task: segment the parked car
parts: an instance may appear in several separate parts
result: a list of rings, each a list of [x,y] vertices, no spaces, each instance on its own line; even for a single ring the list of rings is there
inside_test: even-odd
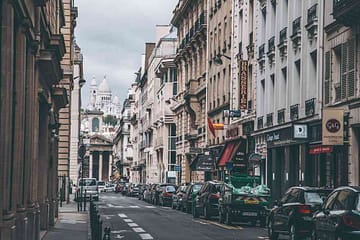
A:
[[[97,201],[99,200],[99,196],[98,187],[97,183],[96,178],[80,178],[78,182],[78,190],[77,190],[79,195],[77,196],[81,199],[77,199],[77,200],[81,200],[83,197],[90,198],[91,195],[91,198]]]
[[[311,187],[306,187],[296,186],[288,189],[280,202],[275,201],[275,207],[270,211],[268,219],[268,234],[271,240],[278,239],[279,234],[285,234],[290,236],[290,239],[299,239],[311,236],[313,228],[313,213],[321,208],[324,200],[331,191],[331,189],[327,189]]]
[[[195,199],[197,193],[201,188],[204,184],[203,182],[199,182],[197,183],[191,183],[191,184],[187,186],[185,193],[182,198],[182,200],[179,207],[182,211],[184,211],[188,213],[191,213],[192,211],[192,206]]]
[[[138,185],[134,185],[130,187],[129,192],[129,196],[132,197],[137,197],[139,194],[141,185],[137,184]]]
[[[176,191],[176,187],[173,185],[163,185],[160,187],[159,198],[159,205],[164,206],[169,205],[169,207],[172,203],[172,196]]]
[[[125,185],[125,182],[118,182],[115,187],[115,192],[117,193],[121,193],[122,192]]]
[[[339,187],[332,192],[324,203],[322,209],[314,215],[314,230],[312,236],[313,239],[336,239],[351,240],[360,239],[360,186],[354,187]]]
[[[99,193],[104,192],[105,192],[105,188],[106,184],[104,181],[99,181],[97,182],[98,186],[98,189]]]
[[[210,219],[213,216],[217,216],[218,214],[218,209],[219,205],[218,201],[220,197],[220,193],[223,182],[213,181],[209,181],[204,184],[198,193],[195,199],[195,204],[194,208],[192,212],[194,218],[198,217],[202,214],[206,219]]]
[[[143,196],[144,201],[149,202],[147,203],[151,203],[152,197],[152,188],[153,188],[157,185],[153,184],[152,185],[148,185],[144,191],[143,193],[144,197]]]
[[[176,192],[172,194],[172,198],[171,205],[172,209],[180,209],[180,206],[181,208],[183,204],[182,203],[184,194],[186,193],[187,185],[183,185],[179,187]]]
[[[113,183],[106,183],[104,192],[114,192],[115,190],[116,185]]]

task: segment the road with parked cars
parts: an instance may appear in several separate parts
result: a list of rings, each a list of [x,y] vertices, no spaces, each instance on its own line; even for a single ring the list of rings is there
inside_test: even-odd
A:
[[[103,221],[103,226],[109,226],[111,229],[111,239],[132,239],[130,240],[143,239],[174,240],[213,240],[218,239],[224,240],[247,239],[268,239],[266,229],[259,226],[254,227],[247,223],[235,223],[230,226],[224,224],[220,224],[215,216],[208,219],[202,217],[198,218],[193,218],[193,216],[182,211],[173,209],[169,206],[154,205],[138,199],[138,197],[123,196],[122,194],[106,192],[101,194],[98,202],[96,202]]]

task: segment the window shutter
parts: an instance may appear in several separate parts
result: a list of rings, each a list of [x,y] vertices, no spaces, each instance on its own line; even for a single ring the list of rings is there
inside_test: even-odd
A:
[[[329,51],[325,53],[325,73],[324,90],[324,100],[325,104],[329,104],[330,102],[330,65],[330,51]]]
[[[341,99],[346,99],[347,95],[347,74],[348,56],[348,43],[343,43],[341,49],[341,75],[340,79],[341,89]]]
[[[347,77],[348,93],[348,97],[352,97],[355,96],[356,87],[355,70],[356,54],[355,50],[356,50],[355,44],[355,40],[354,39],[350,39],[348,42],[348,70]]]

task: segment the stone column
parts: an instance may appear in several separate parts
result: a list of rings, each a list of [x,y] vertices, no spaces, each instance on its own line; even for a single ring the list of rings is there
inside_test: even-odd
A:
[[[99,181],[102,180],[103,163],[103,152],[100,152],[99,155],[99,172],[98,179]]]
[[[111,180],[112,170],[112,154],[113,153],[109,152],[109,165],[108,170],[109,168],[108,172],[108,176],[109,182]]]
[[[89,167],[89,177],[92,178],[93,176],[93,152],[90,152]]]

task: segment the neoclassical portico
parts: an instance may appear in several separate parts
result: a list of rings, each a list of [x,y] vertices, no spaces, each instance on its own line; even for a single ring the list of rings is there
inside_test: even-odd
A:
[[[97,135],[93,135],[95,136],[90,137],[90,145],[88,149],[89,158],[88,169],[88,177],[93,177],[97,179],[106,181],[110,180],[112,173],[112,166],[113,162],[112,155],[112,142],[108,139],[103,136]]]

